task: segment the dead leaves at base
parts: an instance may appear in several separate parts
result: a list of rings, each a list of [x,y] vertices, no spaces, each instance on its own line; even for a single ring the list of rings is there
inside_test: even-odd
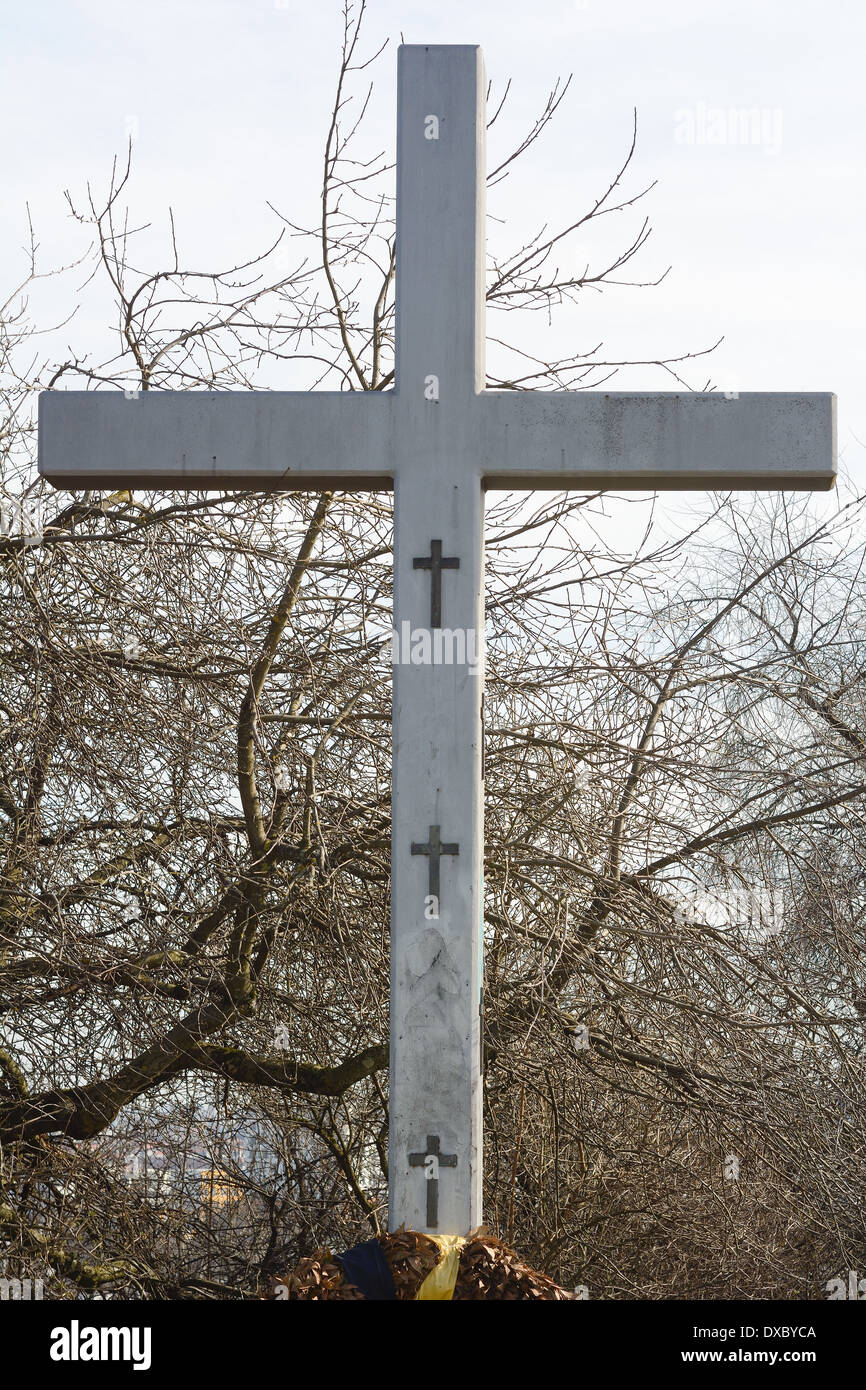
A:
[[[485,1234],[470,1236],[461,1254],[460,1266],[453,1300],[550,1301],[569,1301],[575,1296],[559,1287],[554,1281],[525,1264],[513,1250],[497,1238]]]
[[[462,1250],[453,1301],[486,1300],[517,1301],[565,1301],[574,1299],[574,1295],[559,1287],[555,1282],[524,1263],[509,1246],[482,1228],[470,1234]],[[365,1301],[357,1287],[344,1282],[342,1269],[327,1249],[303,1260],[286,1276],[277,1280],[268,1298],[295,1301]],[[414,1301],[421,1285],[438,1261],[438,1246],[424,1234],[400,1228],[397,1232],[378,1237],[383,1252],[391,1270],[398,1300]]]

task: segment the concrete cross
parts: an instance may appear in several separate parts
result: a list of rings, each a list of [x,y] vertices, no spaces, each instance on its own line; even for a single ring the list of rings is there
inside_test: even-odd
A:
[[[485,76],[479,47],[401,46],[398,81],[396,383],[393,392],[233,393],[52,392],[40,396],[39,470],[59,488],[395,489],[395,630],[415,633],[441,621],[441,567],[460,562],[446,589],[449,624],[436,638],[461,635],[457,659],[426,667],[404,654],[394,669],[392,815],[390,1225],[464,1234],[481,1222],[481,1031],[483,822],[481,668],[464,654],[480,650],[484,621],[483,506],[485,489],[827,489],[835,477],[834,397],[829,394],[739,393],[540,393],[485,389]],[[430,915],[426,874],[411,849],[423,826],[447,825],[460,849],[445,868],[446,888],[438,917]],[[438,1135],[459,1162],[431,1220],[409,1157],[427,1136]]]

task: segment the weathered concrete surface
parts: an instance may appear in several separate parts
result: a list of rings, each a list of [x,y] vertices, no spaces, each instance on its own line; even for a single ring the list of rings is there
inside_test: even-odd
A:
[[[299,488],[391,488],[393,399],[383,393],[201,392],[142,392],[135,396],[116,392],[43,392],[39,399],[39,471],[57,487],[74,488],[114,486],[119,479],[128,488],[292,489]]]
[[[467,482],[478,476],[487,488],[696,489],[743,489],[827,490],[836,481],[836,397],[829,393],[745,392],[730,400],[721,393],[553,393],[486,391],[468,398],[440,381],[440,415],[436,438]],[[129,400],[120,392],[44,392],[39,399],[39,471],[59,488],[124,485],[130,487],[391,489],[395,476],[417,469],[429,455],[430,434],[405,436],[408,420],[398,391],[381,393],[175,393],[147,392]]]
[[[484,393],[474,418],[470,447],[488,487],[659,489],[786,489],[825,490],[832,487],[836,476],[836,397],[829,393],[741,393],[730,399],[721,393],[524,393],[501,391]]]
[[[439,1173],[439,1231],[464,1234],[481,1220],[482,1098],[480,1023],[483,812],[481,705],[483,675],[463,665],[395,666],[391,940],[390,1225],[427,1230],[425,1175],[409,1163],[409,1153],[422,1151],[428,1135],[439,1135],[442,1153],[457,1154],[457,1165]],[[460,569],[442,572],[442,626],[483,632],[483,497],[477,469],[456,446],[484,379],[484,69],[478,47],[402,47],[398,72],[397,301],[396,434],[401,443],[395,502],[395,617],[423,630],[430,622],[430,572],[413,568],[413,559],[430,555],[430,540],[441,539],[443,555],[459,558]],[[429,826],[439,824],[442,841],[459,844],[459,855],[442,859],[439,920],[426,918],[427,859],[411,856],[411,841],[427,841]],[[425,138],[429,115],[437,116],[439,140]],[[438,380],[438,399],[427,399],[430,376]]]

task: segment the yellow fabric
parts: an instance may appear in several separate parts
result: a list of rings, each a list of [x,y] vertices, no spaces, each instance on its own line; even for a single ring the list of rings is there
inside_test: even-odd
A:
[[[440,1249],[439,1261],[423,1282],[416,1297],[416,1301],[448,1301],[452,1299],[458,1273],[460,1254],[465,1241],[464,1237],[428,1235],[430,1239],[434,1240]]]

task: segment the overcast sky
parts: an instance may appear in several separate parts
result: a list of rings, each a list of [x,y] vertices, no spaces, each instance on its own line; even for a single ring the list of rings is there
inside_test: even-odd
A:
[[[512,77],[512,98],[491,136],[491,158],[519,138],[556,77],[574,73],[571,92],[554,126],[489,201],[500,248],[540,223],[577,214],[606,186],[629,143],[633,106],[638,110],[639,142],[630,189],[658,180],[646,204],[655,232],[638,265],[647,280],[672,267],[662,286],[588,296],[549,331],[553,351],[584,350],[603,339],[610,358],[651,358],[726,340],[692,384],[710,379],[722,389],[836,390],[840,398],[840,442],[845,466],[866,485],[866,415],[861,388],[864,372],[864,12],[850,0],[727,0],[723,5],[696,0],[534,0],[531,5],[506,0],[371,0],[366,27],[367,48],[391,40],[378,65],[368,144],[393,149],[397,43],[405,41],[480,43],[496,92]],[[62,197],[64,187],[81,196],[88,179],[103,188],[113,159],[134,138],[133,207],[164,235],[166,207],[173,206],[184,258],[197,267],[241,259],[265,245],[274,233],[269,200],[300,221],[314,216],[324,128],[336,73],[341,14],[334,0],[2,0],[3,197],[0,206],[0,255],[6,288],[20,275],[29,201],[47,268],[80,253],[85,243]],[[42,322],[69,312],[75,285],[43,286],[33,300]],[[669,389],[675,385],[647,367],[622,378],[618,385]],[[66,333],[78,352],[94,345],[99,325],[86,317]],[[741,108],[760,113],[744,133],[734,114]],[[611,247],[633,225],[610,220]]]

